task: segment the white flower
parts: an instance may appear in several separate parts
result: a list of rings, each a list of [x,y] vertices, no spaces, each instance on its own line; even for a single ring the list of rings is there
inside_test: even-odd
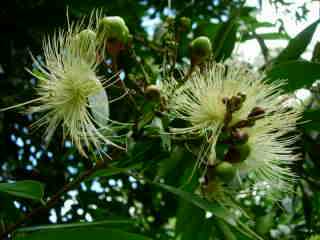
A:
[[[282,93],[280,87],[285,82],[274,82],[270,83],[262,76],[252,73],[247,67],[213,63],[208,65],[201,71],[196,71],[185,84],[176,90],[171,98],[169,105],[170,113],[175,117],[185,120],[189,125],[185,127],[172,129],[172,133],[196,136],[205,136],[207,144],[200,150],[199,161],[214,166],[222,161],[229,161],[236,167],[238,177],[246,176],[250,173],[256,176],[257,181],[267,181],[274,186],[285,188],[287,182],[295,178],[290,169],[290,165],[297,157],[292,146],[297,137],[291,133],[295,128],[296,123],[301,114],[295,110],[281,107],[281,101],[279,97]],[[229,141],[229,145],[222,160],[216,156],[216,144],[220,141]]]
[[[95,71],[99,63],[96,57],[96,44],[94,36],[92,18],[94,14],[90,17],[89,25],[83,30],[83,23],[77,24],[69,25],[68,30],[59,32],[51,38],[47,38],[44,42],[44,63],[34,59],[36,71],[30,72],[35,77],[39,80],[36,90],[38,97],[28,102],[11,107],[12,108],[27,104],[35,103],[28,111],[30,113],[39,113],[43,114],[41,118],[32,125],[36,128],[46,126],[45,138],[46,142],[49,142],[58,126],[62,126],[64,137],[69,136],[81,154],[86,156],[86,151],[93,147],[100,151],[103,145],[108,144],[116,145],[111,142],[103,133],[110,132],[109,124],[109,105],[108,98],[103,85],[106,81],[96,75]]]

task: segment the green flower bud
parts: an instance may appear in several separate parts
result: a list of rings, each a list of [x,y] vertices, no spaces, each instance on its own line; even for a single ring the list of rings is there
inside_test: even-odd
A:
[[[95,41],[96,41],[96,33],[93,31],[89,29],[84,29],[86,30],[81,31],[77,36],[82,43],[87,43],[87,42],[91,43]]]
[[[221,162],[215,167],[214,171],[216,175],[217,176],[223,180],[223,181],[228,182],[232,180],[235,176],[236,172],[236,169],[231,163],[227,162]]]
[[[149,85],[145,90],[145,94],[148,99],[153,100],[159,100],[160,98],[160,88],[158,86],[154,85]]]
[[[75,36],[72,40],[73,45],[73,50],[75,53],[79,53],[82,58],[89,62],[94,62],[96,58],[96,33],[93,31],[89,29],[85,29],[79,33],[75,35]]]
[[[124,20],[120,17],[116,16],[111,16],[113,17],[104,17],[99,23],[98,29],[97,32],[97,37],[99,42],[110,41],[115,41],[125,45],[128,41],[129,35],[129,31]]]
[[[209,57],[212,51],[212,46],[211,42],[209,38],[205,36],[200,36],[193,40],[190,45],[191,53],[191,61],[192,65],[196,65],[201,63]]]
[[[179,26],[178,26],[180,31],[182,31],[186,32],[190,30],[191,28],[191,19],[187,17],[181,17],[179,20]]]

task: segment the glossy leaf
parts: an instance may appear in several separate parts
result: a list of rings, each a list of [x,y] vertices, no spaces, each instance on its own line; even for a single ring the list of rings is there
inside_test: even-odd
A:
[[[229,58],[232,53],[235,46],[236,40],[236,35],[238,27],[238,26],[235,21],[236,20],[232,18],[227,22],[221,25],[214,38],[212,42],[213,42],[213,54],[216,61],[220,61]]]
[[[44,186],[42,183],[35,181],[30,180],[27,180],[23,181],[19,181],[12,183],[0,183],[0,192],[4,192],[11,195],[18,197],[19,197],[41,201],[43,197],[44,193]]]
[[[119,230],[124,227],[133,224],[133,221],[129,220],[108,220],[99,222],[85,223],[65,224],[42,226],[36,227],[22,228],[17,230],[13,235],[13,240],[57,240],[55,239],[64,240],[75,239],[80,240],[84,240],[93,239],[97,240],[101,239],[116,240],[122,239],[131,240],[146,240],[151,239],[144,236]]]
[[[287,84],[282,87],[288,91],[293,91],[297,89],[301,88],[305,86],[309,86],[316,80],[320,78],[320,64],[316,63],[312,63],[307,61],[288,61],[274,66],[271,70],[267,71],[267,77],[273,81],[282,79],[287,80]]]
[[[290,40],[288,45],[279,55],[275,60],[276,63],[280,63],[286,61],[293,60],[297,60],[303,52],[304,52],[311,41],[314,33],[318,25],[319,21],[320,20],[317,20],[305,29],[294,38]]]
[[[245,235],[252,237],[252,239],[261,239],[258,235],[254,233],[251,229],[244,224],[239,221],[236,220],[233,213],[228,210],[228,209],[217,203],[210,202],[206,200],[195,194],[188,192],[186,192],[180,189],[172,187],[168,185],[159,183],[154,184],[178,196],[188,202],[206,211],[210,212],[216,217],[231,225],[232,226],[238,231]]]

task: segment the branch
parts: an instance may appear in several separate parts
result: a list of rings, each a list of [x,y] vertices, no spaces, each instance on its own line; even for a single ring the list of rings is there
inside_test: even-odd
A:
[[[261,49],[265,62],[266,63],[270,62],[269,61],[269,51],[267,45],[266,45],[264,40],[257,34],[256,33],[254,30],[252,33],[254,38],[256,39]]]
[[[58,202],[61,197],[62,196],[70,190],[79,185],[79,184],[98,170],[104,167],[105,166],[101,163],[97,163],[96,165],[80,174],[77,178],[63,186],[62,188],[47,201],[45,205],[40,206],[34,209],[30,212],[23,216],[14,223],[13,224],[8,226],[4,232],[0,234],[0,239],[5,239],[5,237],[12,233],[15,230],[22,225],[28,220],[41,213],[51,208]]]

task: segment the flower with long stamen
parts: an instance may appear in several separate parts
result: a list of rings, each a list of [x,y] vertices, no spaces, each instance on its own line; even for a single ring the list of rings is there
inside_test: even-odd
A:
[[[179,134],[205,137],[206,147],[202,147],[198,159],[198,165],[202,162],[214,168],[225,161],[231,163],[236,169],[236,175],[240,178],[249,174],[254,174],[257,180],[268,181],[273,187],[286,188],[294,176],[289,167],[297,157],[292,146],[297,138],[293,133],[296,123],[300,117],[300,112],[292,109],[281,107],[281,101],[279,97],[282,93],[280,87],[285,83],[281,81],[269,83],[264,76],[251,72],[248,68],[242,66],[211,63],[203,69],[192,74],[189,80],[175,91],[168,105],[170,114],[177,118],[185,120],[188,125],[184,127],[171,129],[174,134]],[[222,156],[216,156],[216,145],[222,143],[228,146],[224,151]]]
[[[40,113],[44,115],[32,125],[35,127],[46,126],[45,138],[46,142],[49,142],[58,126],[62,126],[64,137],[69,136],[81,154],[86,156],[86,151],[92,147],[97,149],[101,149],[103,145],[110,144],[117,146],[110,141],[105,135],[107,131],[110,135],[109,118],[109,102],[104,87],[105,80],[95,74],[96,69],[99,63],[96,54],[96,48],[95,35],[92,29],[93,24],[91,19],[88,26],[85,29],[83,23],[73,25],[69,24],[68,30],[59,32],[51,38],[46,39],[43,44],[44,54],[44,62],[39,61],[34,58],[36,71],[28,71],[39,80],[36,90],[38,97],[35,99],[24,104],[35,103],[28,111],[28,113]],[[13,107],[24,105],[23,103]]]

